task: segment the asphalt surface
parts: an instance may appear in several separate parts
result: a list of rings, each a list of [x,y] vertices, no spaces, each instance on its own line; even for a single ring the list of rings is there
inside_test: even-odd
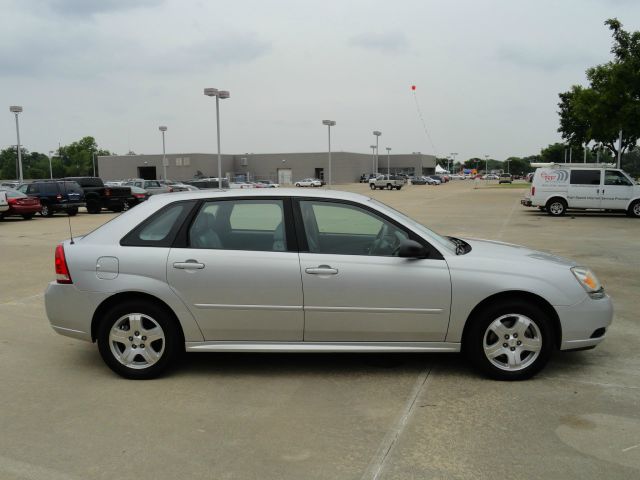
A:
[[[441,233],[517,243],[571,257],[594,269],[613,298],[617,315],[604,343],[592,351],[556,354],[543,372],[530,381],[511,383],[490,381],[478,376],[459,355],[415,355],[191,354],[166,377],[152,381],[127,381],[116,376],[102,362],[94,345],[59,336],[50,329],[44,312],[43,291],[53,276],[54,245],[69,236],[67,217],[3,220],[0,229],[0,479],[42,480],[111,479],[483,479],[487,478],[558,479],[640,479],[640,370],[638,313],[640,309],[640,221],[617,214],[575,213],[559,219],[518,205],[524,190],[513,188],[475,188],[472,182],[460,181],[439,186],[409,186],[399,191],[379,191],[372,194]],[[114,216],[80,214],[71,220],[74,234],[87,232]],[[366,185],[344,185],[342,189],[367,193]]]

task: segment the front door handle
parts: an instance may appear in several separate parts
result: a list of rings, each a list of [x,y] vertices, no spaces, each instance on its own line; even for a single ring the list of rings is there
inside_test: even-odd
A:
[[[322,275],[334,275],[338,274],[338,270],[328,265],[319,265],[318,267],[314,267],[306,268],[305,271],[307,274]]]
[[[204,269],[206,264],[200,263],[196,260],[192,259],[189,259],[184,262],[177,262],[173,263],[173,268],[187,270],[195,270]]]

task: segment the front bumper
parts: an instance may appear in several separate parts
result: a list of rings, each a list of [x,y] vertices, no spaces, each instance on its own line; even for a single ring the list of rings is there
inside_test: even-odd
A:
[[[59,284],[54,281],[49,284],[45,293],[45,309],[52,328],[59,334],[87,341],[92,341],[91,334],[91,324],[93,315],[97,308],[108,295],[100,293],[80,291],[72,284]]]
[[[595,346],[604,340],[606,334],[606,330],[612,322],[613,318],[613,306],[609,296],[606,294],[604,298],[594,300],[587,296],[581,301],[576,304],[569,306],[557,306],[555,307],[560,319],[562,331],[562,339],[560,350],[572,350],[588,348]]]

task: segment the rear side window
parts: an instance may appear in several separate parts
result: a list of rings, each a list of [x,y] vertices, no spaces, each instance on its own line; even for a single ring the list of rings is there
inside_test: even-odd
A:
[[[80,194],[84,193],[83,189],[80,186],[76,181],[66,181],[64,182],[60,182],[59,185],[60,191],[64,193],[80,193]]]
[[[188,201],[184,202],[176,202],[165,207],[150,217],[123,238],[120,243],[124,246],[144,246],[169,247],[172,243],[180,227],[188,214],[194,206],[195,201]]]
[[[570,184],[575,185],[600,185],[600,181],[601,171],[596,169],[586,170],[577,170],[573,169],[575,170],[571,170],[570,177]]]
[[[58,187],[57,183],[52,182],[50,183],[45,183],[39,184],[39,189],[40,193],[42,193],[46,195],[57,195],[58,193]]]

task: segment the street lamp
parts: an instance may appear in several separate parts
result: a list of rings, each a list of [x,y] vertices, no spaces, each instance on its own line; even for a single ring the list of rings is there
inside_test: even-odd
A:
[[[336,125],[336,122],[332,120],[322,120],[322,124],[328,126],[328,181],[327,183],[330,188],[332,184],[331,155],[331,127]]]
[[[370,145],[370,147],[372,150],[372,174],[375,178],[376,172],[377,174],[375,167],[375,155],[376,145]]]
[[[165,132],[167,131],[167,127],[165,126],[159,126],[159,131],[161,131],[162,137],[163,157],[162,156],[163,170],[163,177],[166,183],[167,179],[167,172],[165,144]]]
[[[455,158],[458,154],[457,152],[453,152],[449,154],[452,158],[452,164],[455,168]],[[450,167],[449,169],[449,173],[451,173]]]
[[[387,171],[388,169],[387,175],[390,176],[390,153],[391,149],[390,147],[386,147],[387,153]]]
[[[373,173],[378,173],[379,166],[378,157],[379,153],[378,144],[379,137],[382,133],[379,131],[373,131],[373,134],[376,138],[376,148],[375,161],[375,165],[376,171]]]
[[[218,180],[219,190],[222,190],[222,170],[221,161],[220,138],[220,131],[219,108],[219,99],[226,99],[230,97],[230,91],[219,90],[215,88],[205,88],[203,93],[207,96],[214,97],[216,98],[216,115],[217,137],[218,159]]]
[[[488,175],[488,161],[489,155],[484,155],[485,157],[485,175]]]
[[[17,139],[17,153],[19,169],[19,180],[22,184],[23,180],[23,170],[22,165],[21,150],[19,128],[19,123],[18,116],[23,110],[23,106],[10,106],[9,111],[15,114],[16,129]]]
[[[49,158],[50,175],[50,179],[53,179],[52,170],[52,156],[54,152],[55,151],[49,151],[48,160]]]

